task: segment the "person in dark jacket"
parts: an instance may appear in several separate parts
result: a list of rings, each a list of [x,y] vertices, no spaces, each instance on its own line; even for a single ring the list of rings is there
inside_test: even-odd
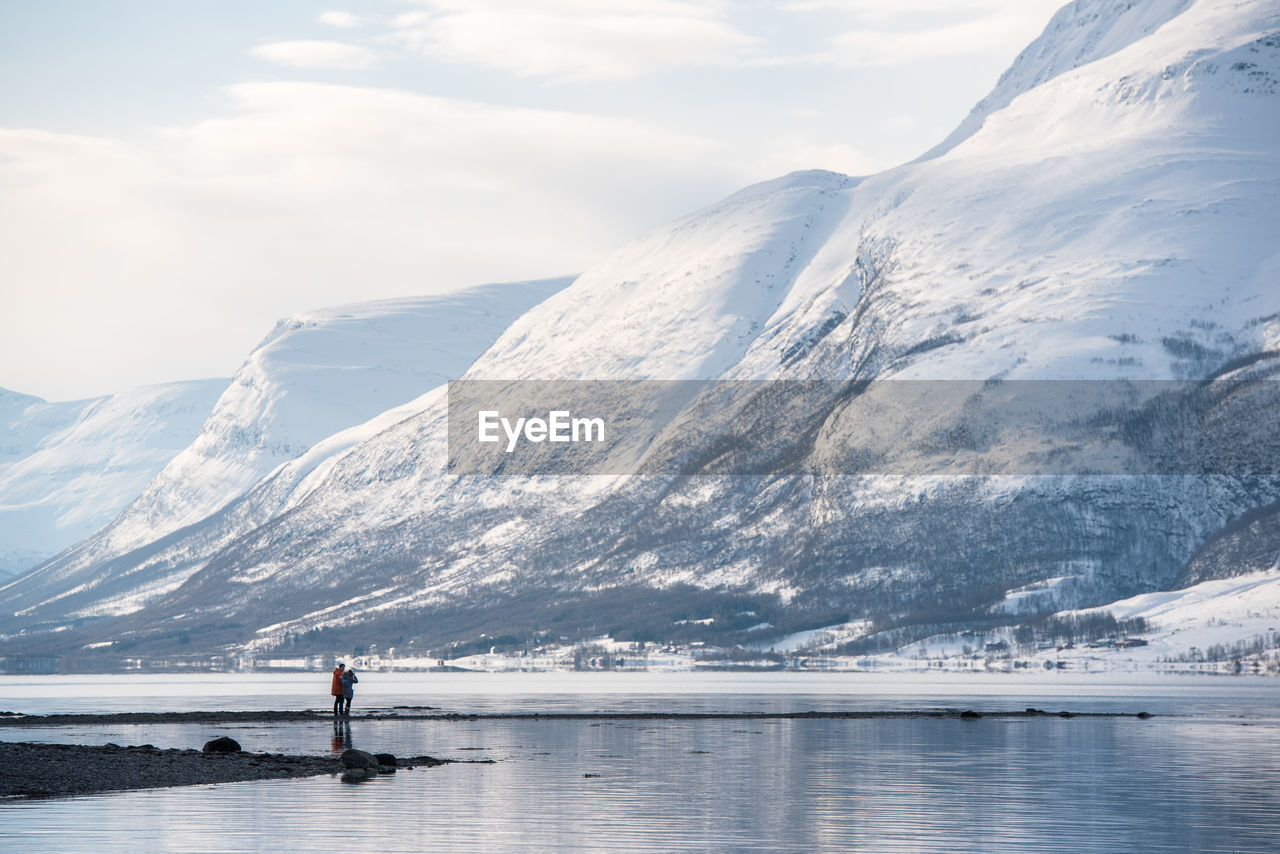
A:
[[[338,662],[332,673],[331,688],[331,694],[334,698],[333,712],[334,716],[340,716],[343,712],[344,699],[343,680],[345,665],[343,662]]]
[[[359,681],[353,668],[346,670],[341,679],[342,694],[345,701],[345,707],[343,712],[343,716],[349,716],[353,695],[353,685]]]

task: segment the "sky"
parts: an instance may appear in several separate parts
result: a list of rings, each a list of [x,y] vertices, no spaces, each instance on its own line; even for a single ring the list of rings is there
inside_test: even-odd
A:
[[[800,169],[822,168],[863,176],[914,158],[946,136],[1025,45],[1038,35],[1063,0],[427,0],[57,0],[0,0],[0,387],[56,401],[90,397],[155,383],[230,375],[280,318],[313,308],[584,271],[630,240],[750,184]]]

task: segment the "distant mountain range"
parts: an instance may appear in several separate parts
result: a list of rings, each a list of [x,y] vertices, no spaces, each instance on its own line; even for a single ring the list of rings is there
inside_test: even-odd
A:
[[[281,322],[252,353],[230,382],[213,381],[221,396],[198,412],[204,423],[181,438],[190,443],[162,454],[165,464],[141,489],[134,483],[130,503],[117,501],[106,518],[111,522],[6,589],[0,595],[53,597],[54,609],[89,600],[109,612],[115,606],[111,591],[142,586],[141,599],[172,588],[185,579],[184,571],[122,571],[122,559],[220,511],[269,474],[287,465],[292,487],[373,427],[395,416],[398,407],[458,374],[522,311],[570,282],[567,278],[474,287],[442,296],[374,302],[300,314]]]
[[[1077,608],[1262,568],[1280,553],[1280,478],[1272,476],[1280,314],[1280,3],[1218,0],[1077,0],[1063,8],[952,136],[918,160],[868,178],[805,171],[749,188],[625,247],[574,281],[490,291],[506,312],[428,357],[387,343],[419,336],[405,316],[446,317],[466,307],[352,307],[277,332],[249,359],[199,435],[114,523],[0,591],[0,629],[12,651],[53,643],[70,655],[92,650],[273,650],[393,642],[513,644],[599,635],[757,643],[825,625],[895,626],[905,643],[945,626],[1007,613]],[[807,431],[781,431],[751,476],[717,474],[718,447],[688,433],[663,434],[638,462],[683,459],[682,474],[522,477],[449,471],[445,379],[476,380],[828,380],[831,393],[810,405]],[[944,472],[956,454],[997,455],[1008,437],[947,411],[894,449],[913,465],[889,472],[859,469],[852,413],[876,384],[894,381],[1191,380],[1197,414],[1232,451],[1235,470],[1148,475],[1007,473],[954,478]],[[1117,453],[1136,461],[1166,460],[1180,433],[1164,402],[1135,391],[1127,408],[1072,400],[1081,422],[1127,428],[1083,436],[1071,454]],[[734,401],[734,414],[764,422],[779,406],[768,388]],[[293,335],[319,370],[285,371]],[[707,396],[684,402],[686,418],[714,414],[722,404]],[[370,347],[361,352],[341,325],[344,311]]]
[[[0,579],[32,568],[110,522],[176,454],[195,438],[227,381],[217,379],[145,387],[110,396],[70,402],[49,403],[39,398],[0,389]]]

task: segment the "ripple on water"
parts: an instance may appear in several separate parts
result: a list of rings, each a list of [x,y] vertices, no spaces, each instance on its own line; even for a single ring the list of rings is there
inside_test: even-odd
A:
[[[1193,717],[1154,719],[948,719],[633,721],[495,720],[441,722],[351,721],[350,741],[362,749],[500,760],[493,765],[463,764],[403,772],[353,787],[330,777],[142,791],[53,801],[0,803],[0,851],[163,851],[476,850],[490,851],[603,850],[1161,852],[1280,850],[1280,728]],[[169,738],[186,745],[213,732],[229,731],[249,749],[315,753],[342,747],[331,724],[151,727],[144,740],[164,747]],[[117,732],[115,740],[137,742],[142,732]],[[65,735],[94,736],[89,727]]]

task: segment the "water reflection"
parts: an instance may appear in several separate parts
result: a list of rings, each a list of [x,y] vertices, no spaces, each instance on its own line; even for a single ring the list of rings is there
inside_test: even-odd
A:
[[[332,817],[342,815],[348,837],[368,850],[644,850],[1113,852],[1280,851],[1280,728],[1190,719],[905,719],[866,720],[668,721],[579,721],[339,722],[329,727],[284,725],[258,728],[258,747],[315,753],[356,743],[368,751],[498,759],[494,765],[457,764],[406,772],[346,788],[333,777],[150,791],[58,801],[0,804],[0,849],[30,851],[131,850],[332,850]]]
[[[346,719],[335,719],[333,723],[333,736],[331,746],[331,753],[340,754],[345,750],[353,748],[353,744],[350,721]]]

